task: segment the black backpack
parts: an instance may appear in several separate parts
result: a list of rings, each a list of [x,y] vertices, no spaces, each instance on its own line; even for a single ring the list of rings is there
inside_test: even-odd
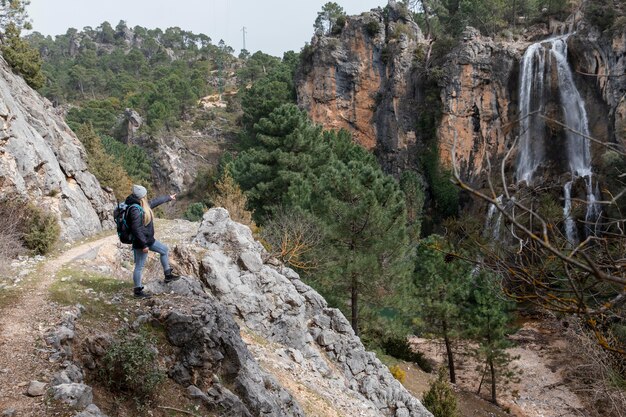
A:
[[[143,218],[143,208],[138,204],[133,204],[129,205],[123,202],[117,205],[113,212],[114,218],[117,228],[117,233],[121,243],[129,244],[133,242],[133,237],[130,226],[127,222],[127,218],[131,207],[136,206],[140,211]]]

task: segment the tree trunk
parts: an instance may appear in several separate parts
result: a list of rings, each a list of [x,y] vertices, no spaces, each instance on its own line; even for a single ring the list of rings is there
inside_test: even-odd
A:
[[[358,287],[356,278],[352,277],[351,294],[351,321],[352,327],[356,336],[359,336],[358,325]]]
[[[447,322],[445,319],[443,322],[443,332],[446,349],[448,361],[448,365],[451,383],[456,383],[456,379],[454,363],[451,342],[448,333],[448,329]]]
[[[496,379],[495,370],[493,362],[493,359],[489,359],[489,364],[491,376],[491,401],[495,404],[497,404],[496,389]]]

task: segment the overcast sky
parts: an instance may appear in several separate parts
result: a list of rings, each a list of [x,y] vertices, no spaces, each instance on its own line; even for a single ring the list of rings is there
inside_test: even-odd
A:
[[[184,30],[208,35],[216,45],[221,38],[238,53],[243,46],[242,27],[247,27],[246,48],[253,53],[259,50],[277,56],[282,56],[283,52],[290,50],[299,51],[304,44],[310,41],[313,31],[313,23],[321,7],[329,0],[63,0],[32,0],[28,10],[33,23],[33,29],[45,35],[53,35],[64,34],[68,28],[73,27],[79,30],[87,26],[95,28],[106,20],[114,27],[123,19],[129,27],[140,26],[151,29],[156,28],[164,29],[177,26]],[[349,14],[357,14],[387,4],[387,0],[335,0]]]

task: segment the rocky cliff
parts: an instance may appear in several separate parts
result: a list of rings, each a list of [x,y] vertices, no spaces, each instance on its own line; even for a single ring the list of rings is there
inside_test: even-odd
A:
[[[282,405],[266,415],[306,415],[311,413],[311,396],[321,396],[331,409],[326,415],[397,416],[427,416],[431,414],[395,380],[387,368],[370,352],[366,351],[347,320],[339,310],[330,308],[319,294],[300,280],[299,275],[269,256],[260,243],[254,240],[249,228],[231,220],[225,209],[211,209],[205,216],[192,245],[179,250],[182,266],[198,275],[210,294],[240,323],[244,335],[249,339],[260,338],[268,342],[255,344],[252,354],[262,369],[274,376],[263,384],[263,374],[245,376],[236,386],[237,392],[250,394],[250,390],[240,384],[251,378],[266,387],[274,387]],[[180,383],[188,384],[210,364],[194,362],[186,359],[175,370],[174,375]],[[189,336],[194,333],[185,331],[187,343],[181,342],[182,351],[194,358],[198,356],[188,350],[190,345],[195,345],[197,339]],[[197,313],[190,316],[187,312],[178,325],[192,326],[203,317]],[[293,399],[280,393],[278,386],[288,387]],[[214,327],[198,323],[198,329],[208,329]],[[344,396],[335,394],[344,391]],[[250,409],[252,415],[259,414]]]
[[[565,22],[550,21],[549,25],[539,25],[528,28],[521,37],[494,40],[471,28],[465,30],[460,41],[447,55],[441,65],[443,73],[438,82],[442,115],[437,128],[437,140],[440,160],[443,166],[451,167],[453,146],[462,175],[467,178],[482,179],[489,159],[494,162],[508,150],[519,133],[519,92],[520,60],[528,46],[555,33],[573,32],[568,38],[568,58],[575,71],[575,82],[586,103],[591,135],[601,140],[623,142],[626,128],[626,91],[625,62],[626,35],[623,30],[600,32],[585,22],[580,11]],[[348,19],[340,35],[315,36],[298,77],[298,100],[315,121],[329,128],[345,128],[351,131],[358,142],[375,152],[387,172],[395,173],[419,159],[419,152],[428,138],[416,137],[416,125],[419,121],[420,101],[426,93],[419,74],[420,63],[427,48],[419,29],[407,14],[392,1],[386,12],[378,9]],[[385,28],[372,36],[372,21]],[[514,164],[517,156],[513,153],[508,163]],[[602,150],[594,148],[594,156]]]
[[[72,240],[93,235],[103,229],[112,227],[113,195],[103,190],[97,180],[87,169],[85,150],[81,144],[49,102],[28,86],[22,78],[13,74],[4,60],[0,58],[0,192],[3,198],[24,198],[56,214],[61,225],[61,237],[66,240]]]
[[[195,403],[203,407],[196,411],[202,415],[273,416],[302,416],[425,417],[431,415],[391,374],[372,352],[367,352],[340,310],[329,308],[324,299],[294,272],[270,256],[253,236],[249,228],[231,220],[226,209],[215,208],[208,211],[200,224],[183,221],[161,222],[158,229],[179,242],[172,252],[183,278],[168,285],[146,274],[144,286],[156,296],[146,302],[126,301],[124,295],[92,292],[93,305],[104,302],[116,311],[106,323],[81,322],[80,311],[72,307],[61,323],[46,336],[51,354],[47,361],[61,365],[55,375],[50,378],[49,389],[54,397],[80,411],[88,406],[109,413],[111,408],[100,386],[92,388],[84,384],[92,382],[119,326],[135,331],[145,325],[164,331],[164,344],[159,345],[159,361],[166,369],[170,379],[186,399],[181,404]],[[127,281],[130,270],[120,270],[120,261],[129,258],[130,252],[106,239],[75,263],[73,269],[108,271],[117,279]],[[66,394],[78,390],[86,394],[80,404],[76,404],[77,395]],[[117,316],[132,311],[126,323],[119,322]],[[155,415],[166,415],[155,408]],[[172,392],[164,387],[159,392]],[[78,369],[70,375],[68,369]],[[95,307],[87,305],[87,311]]]
[[[351,132],[358,143],[375,152],[386,170],[390,172],[398,172],[404,169],[414,160],[416,139],[415,130],[417,115],[414,110],[416,98],[415,81],[412,77],[412,65],[416,51],[424,40],[421,31],[406,10],[390,1],[390,6],[385,10],[378,8],[357,16],[348,17],[345,26],[339,35],[317,35],[313,37],[310,47],[305,50],[304,62],[296,77],[298,104],[308,111],[313,121],[333,129],[346,129]]]

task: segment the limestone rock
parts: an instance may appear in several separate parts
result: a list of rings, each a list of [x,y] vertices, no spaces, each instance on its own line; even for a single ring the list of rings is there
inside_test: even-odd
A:
[[[55,214],[60,222],[62,239],[73,240],[92,235],[106,228],[112,228],[113,196],[103,190],[97,180],[87,169],[84,148],[49,102],[28,86],[23,79],[12,73],[4,59],[0,59],[0,193],[5,197],[26,199]]]
[[[491,38],[481,36],[477,29],[467,28],[463,34],[463,42],[448,55],[444,68],[446,81],[442,86],[441,99],[443,103],[443,115],[438,131],[440,161],[445,166],[452,167],[452,151],[455,147],[457,163],[460,165],[462,177],[474,177],[484,172],[487,157],[492,159],[502,154],[505,149],[504,143],[510,139],[510,131],[507,127],[509,123],[510,111],[509,107],[516,90],[511,86],[510,79],[516,75],[521,53],[518,46],[511,44],[494,42]]]
[[[309,381],[302,381],[303,389],[313,389],[346,415],[355,415],[355,403],[361,404],[358,413],[363,416],[396,415],[427,416],[431,414],[395,380],[388,370],[373,353],[367,352],[352,330],[348,321],[339,310],[328,308],[323,298],[300,280],[298,274],[282,265],[262,264],[264,249],[253,237],[249,228],[231,220],[226,209],[214,208],[206,212],[193,243],[205,249],[201,262],[202,268],[195,266],[190,269],[201,271],[201,278],[212,296],[205,296],[202,303],[196,304],[187,313],[175,308],[163,322],[170,342],[181,349],[183,356],[169,374],[185,387],[194,382],[193,375],[205,374],[198,369],[222,369],[227,380],[235,382],[235,389],[226,390],[215,377],[211,382],[216,389],[196,395],[206,401],[204,394],[221,404],[238,407],[241,399],[253,416],[261,410],[270,414],[280,410],[291,410],[287,415],[298,415],[297,400],[286,394],[275,379],[260,369],[257,361],[274,363],[268,369],[279,367],[297,379],[302,371]],[[247,347],[239,341],[239,333],[251,333],[279,348]],[[333,393],[344,391],[349,386],[352,399],[347,403]],[[242,330],[230,319],[231,315],[240,321]],[[181,259],[182,264],[194,264],[194,259]],[[262,408],[250,407],[251,400],[253,404],[266,404]],[[255,259],[247,267],[244,259]],[[185,251],[191,255],[201,251]],[[254,349],[255,357],[251,355],[249,349]]]
[[[90,404],[86,409],[79,413],[74,416],[75,417],[108,417],[94,404]]]
[[[89,406],[93,401],[93,396],[91,387],[81,383],[70,383],[68,384],[62,384],[51,387],[50,390],[53,399],[64,403],[77,410],[82,410]]]
[[[386,172],[399,173],[415,162],[417,113],[415,109],[416,93],[416,79],[412,75],[413,62],[416,52],[425,48],[425,42],[421,31],[408,12],[396,2],[390,2],[386,12],[378,8],[357,16],[349,16],[345,26],[339,35],[315,35],[311,42],[311,52],[300,68],[296,76],[298,102],[309,114],[313,121],[329,129],[345,129],[351,132],[355,140],[366,148],[375,151]]]
[[[45,391],[46,383],[37,381],[31,381],[28,387],[27,391],[27,395],[33,397],[41,396],[45,394]]]

